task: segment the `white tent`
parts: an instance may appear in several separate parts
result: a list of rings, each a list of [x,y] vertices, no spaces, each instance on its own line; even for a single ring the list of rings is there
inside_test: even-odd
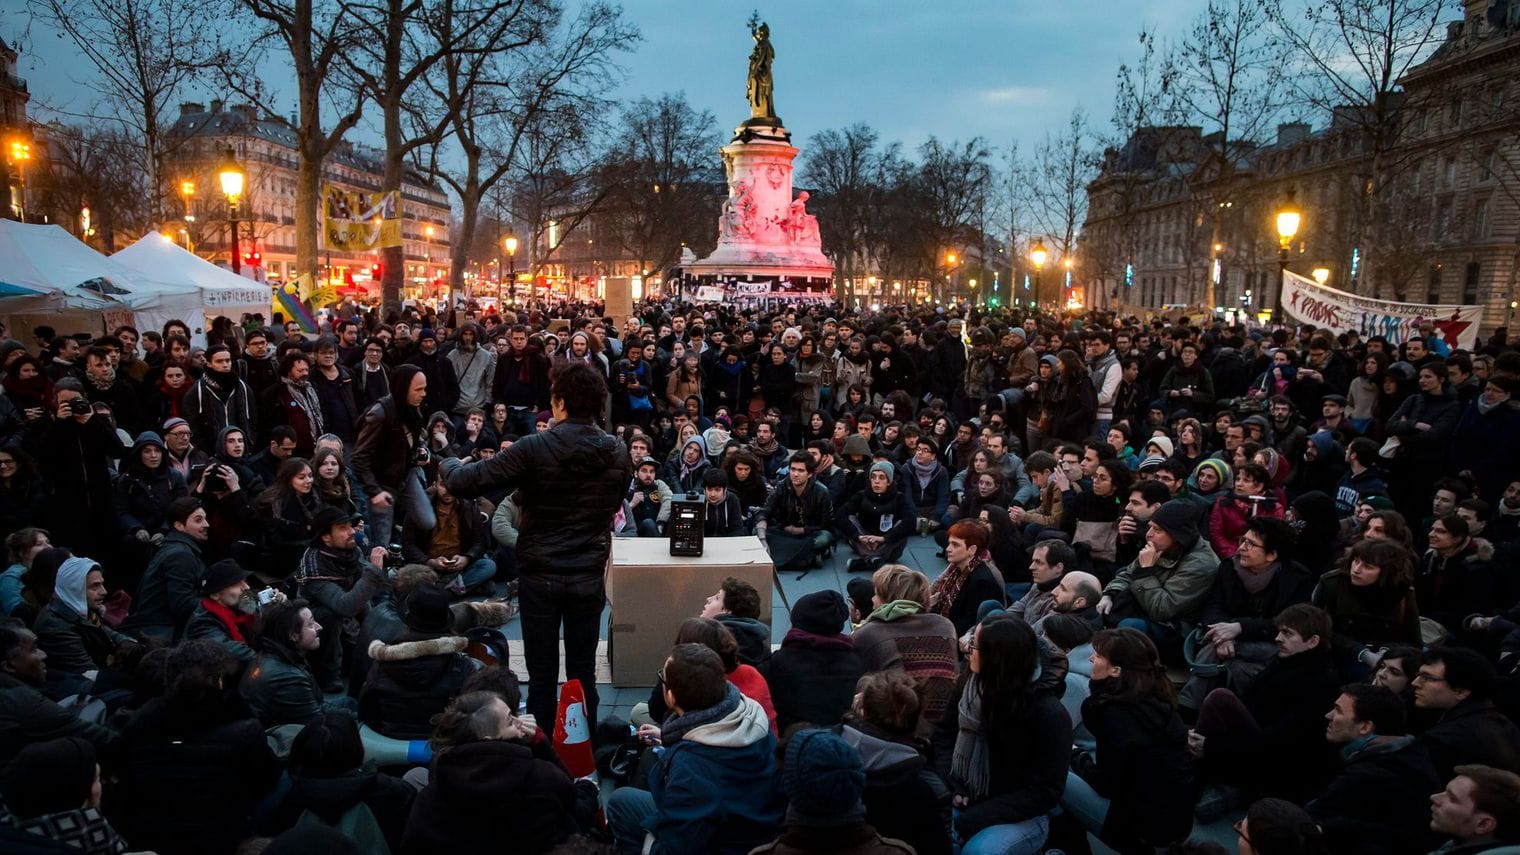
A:
[[[208,328],[215,317],[224,315],[236,323],[244,313],[260,313],[269,318],[271,310],[271,293],[267,286],[233,273],[211,263],[188,251],[158,232],[150,232],[134,244],[112,255],[110,259],[142,277],[194,288],[199,295],[200,307],[194,318],[181,317],[193,327]],[[155,327],[143,312],[137,311],[145,327]],[[170,317],[164,316],[157,326]]]
[[[34,326],[46,323],[62,335],[83,332],[99,335],[114,322],[125,322],[138,304],[161,302],[168,296],[134,295],[150,287],[134,271],[113,262],[81,242],[57,225],[35,225],[0,219],[0,316],[7,318],[13,335],[23,336]]]

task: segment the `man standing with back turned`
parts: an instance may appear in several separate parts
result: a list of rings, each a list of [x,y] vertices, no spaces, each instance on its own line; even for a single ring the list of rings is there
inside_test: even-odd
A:
[[[605,433],[594,424],[608,390],[604,378],[586,363],[568,363],[551,377],[550,406],[555,422],[550,430],[529,434],[493,458],[465,465],[453,458],[439,464],[447,487],[458,498],[470,499],[492,491],[518,489],[520,497],[518,554],[524,654],[529,674],[529,711],[541,722],[554,722],[559,661],[557,645],[563,623],[567,677],[579,680],[586,694],[588,718],[596,722],[595,658],[601,613],[605,602],[604,573],[610,556],[612,519],[620,507],[632,475],[630,457],[622,441]]]

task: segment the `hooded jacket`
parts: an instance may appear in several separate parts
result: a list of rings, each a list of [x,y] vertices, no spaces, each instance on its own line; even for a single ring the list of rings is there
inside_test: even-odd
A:
[[[140,434],[121,464],[121,473],[115,482],[114,503],[119,531],[129,537],[141,529],[151,534],[159,532],[163,527],[168,504],[175,499],[188,494],[185,478],[171,467],[165,446],[158,434],[150,431]],[[162,455],[159,465],[150,471],[142,464],[140,453],[144,447],[156,446]]]
[[[896,485],[889,483],[886,492],[878,495],[870,488],[857,492],[839,506],[835,516],[835,529],[851,542],[865,535],[885,537],[883,548],[905,541],[914,533],[918,510]]]
[[[213,448],[215,440],[225,427],[236,426],[251,434],[256,422],[256,412],[253,402],[253,394],[248,384],[229,371],[220,376],[208,368],[181,400],[182,416],[190,425],[194,433],[193,443],[202,448]]]
[[[360,420],[359,433],[350,464],[370,500],[383,492],[393,492],[398,489],[410,468],[416,464],[419,449],[425,447],[422,409],[406,406],[407,393],[413,380],[422,370],[413,364],[398,366],[391,376],[391,393],[371,407]]]
[[[474,667],[464,652],[469,641],[461,636],[423,637],[409,631],[398,641],[390,644],[378,639],[371,642],[367,652],[373,663],[369,676],[359,696],[359,719],[377,732],[395,739],[428,739],[432,734],[431,718],[442,711],[458,693]]]
[[[96,561],[81,557],[70,557],[59,566],[54,589],[55,598],[43,608],[32,628],[37,637],[38,645],[47,655],[49,669],[64,674],[76,675],[106,667],[112,663],[118,646],[133,640],[102,622],[89,613],[85,591],[88,572],[100,569]]]
[[[406,827],[401,851],[407,855],[430,855],[447,852],[462,855],[484,855],[504,851],[504,834],[509,834],[511,851],[542,854],[557,845],[573,831],[572,814],[576,800],[574,784],[560,767],[534,756],[532,749],[516,741],[490,740],[463,744],[443,750],[433,761],[429,784],[416,796]]]
[[[731,491],[726,490],[723,501],[717,504],[706,503],[704,515],[704,533],[710,537],[725,537],[742,536],[748,532],[744,514],[737,496]],[[668,510],[662,507],[661,511],[668,519]]]
[[[517,555],[523,575],[602,575],[610,553],[612,519],[620,508],[632,474],[632,463],[623,441],[606,434],[588,420],[567,419],[546,430],[524,438],[490,459],[467,464],[451,459],[439,464],[449,490],[460,498],[473,498],[491,490],[517,488],[521,495]]]
[[[1096,739],[1096,762],[1074,769],[1100,795],[1110,800],[1100,836],[1104,842],[1126,851],[1137,843],[1154,850],[1186,838],[1192,828],[1194,799],[1191,764],[1187,749],[1187,730],[1174,708],[1151,696],[1124,700],[1105,690],[1115,679],[1092,681],[1092,694],[1082,703],[1082,722]],[[1158,781],[1166,781],[1166,786],[1156,786]]]

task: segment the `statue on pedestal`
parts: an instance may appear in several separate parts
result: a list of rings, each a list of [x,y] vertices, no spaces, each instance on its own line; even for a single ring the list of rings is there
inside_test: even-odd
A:
[[[773,78],[772,67],[775,54],[770,42],[768,25],[759,21],[757,12],[751,16],[749,23],[752,35],[756,43],[750,56],[747,94],[751,107],[752,119],[776,119],[773,96]]]

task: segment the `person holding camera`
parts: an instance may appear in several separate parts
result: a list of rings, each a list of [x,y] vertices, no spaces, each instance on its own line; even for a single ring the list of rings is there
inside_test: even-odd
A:
[[[76,554],[103,555],[114,540],[114,526],[102,522],[114,519],[113,504],[112,461],[126,456],[127,448],[106,416],[97,415],[86,398],[80,380],[65,376],[55,386],[56,405],[51,416],[28,422],[22,445],[39,464],[41,480],[49,489],[40,518],[59,544],[71,548]]]
[[[386,548],[375,545],[366,557],[355,539],[355,517],[335,507],[323,507],[312,520],[313,542],[302,557],[296,575],[299,596],[310,602],[310,610],[324,631],[312,657],[312,669],[324,693],[342,690],[342,665],[345,644],[351,647],[358,635],[359,624],[375,596],[390,587],[390,580],[384,568]]]
[[[398,519],[423,531],[432,531],[437,521],[426,491],[425,482],[420,468],[430,461],[422,405],[427,393],[428,378],[420,367],[408,363],[398,366],[391,377],[390,393],[371,407],[362,418],[351,465],[369,499],[370,542],[383,546],[391,543],[392,531]]]
[[[255,593],[246,582],[251,574],[232,559],[224,559],[211,565],[200,584],[201,598],[184,631],[185,639],[201,639],[213,641],[229,652],[241,667],[254,660],[256,653],[251,645],[254,627],[262,607],[287,601],[284,593],[267,587]]]

